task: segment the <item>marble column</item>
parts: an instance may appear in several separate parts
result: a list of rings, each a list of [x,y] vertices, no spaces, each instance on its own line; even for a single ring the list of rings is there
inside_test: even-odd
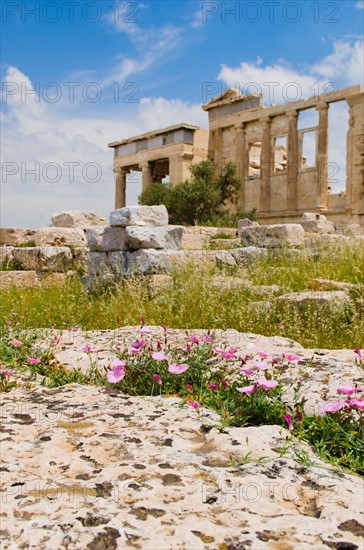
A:
[[[152,173],[152,168],[149,162],[146,162],[141,165],[142,171],[142,191],[145,191],[148,186],[152,184],[153,180]]]
[[[114,166],[115,178],[115,209],[122,208],[126,206],[126,180],[127,170],[122,168],[117,165]]]
[[[356,223],[363,223],[364,207],[364,165],[363,161],[364,157],[364,93],[360,93],[346,99],[349,106],[349,128],[347,134],[346,150],[347,154],[346,159],[346,208],[348,213],[352,216],[359,216],[352,220]]]
[[[246,138],[246,123],[241,123],[236,125],[235,130],[236,130],[235,147],[235,154],[237,169],[237,176],[241,179],[242,183],[241,188],[239,195],[239,206],[243,209],[245,209],[245,180],[248,176],[249,164],[249,153]]]
[[[288,124],[289,128],[288,132],[287,149],[287,210],[297,210],[298,205],[297,202],[298,168],[299,159],[298,138],[297,126],[298,118],[298,111],[292,111],[288,113]]]
[[[328,179],[328,113],[329,105],[325,103],[323,104],[319,104],[315,107],[319,112],[318,136],[316,165],[317,169],[317,206],[323,208],[327,208],[328,194],[328,188],[329,184]]]
[[[261,165],[261,185],[260,208],[261,212],[269,213],[270,209],[270,183],[272,159],[271,142],[271,120],[268,116],[268,118],[261,119],[262,134],[261,145],[261,157],[260,161]]]
[[[217,128],[214,132],[214,160],[215,168],[220,172],[222,168],[222,130],[221,128]]]

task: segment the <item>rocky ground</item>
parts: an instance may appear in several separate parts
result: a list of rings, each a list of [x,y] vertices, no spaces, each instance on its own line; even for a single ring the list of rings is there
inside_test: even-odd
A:
[[[135,548],[155,550],[174,549],[254,550],[363,549],[364,523],[363,479],[337,470],[317,458],[311,448],[300,442],[287,444],[288,430],[275,426],[218,429],[219,415],[203,409],[199,414],[191,407],[181,407],[178,399],[159,397],[131,397],[111,388],[72,385],[49,390],[35,383],[28,387],[20,381],[18,388],[2,395],[1,490],[1,525],[2,549],[11,550],[21,548],[50,549],[105,550]],[[358,381],[360,377],[351,350],[307,350],[285,338],[242,334],[232,331],[216,332],[217,342],[240,347],[242,352],[256,348],[277,353],[293,351],[303,359],[286,371],[288,378],[300,371],[308,408],[315,410],[320,402],[336,397],[335,385]],[[79,349],[87,343],[98,347],[94,355],[101,366],[111,359],[110,345],[135,340],[138,328],[126,327],[115,331],[99,331],[95,333],[63,332],[56,348],[56,357],[66,366],[88,368],[90,357]],[[186,331],[171,330],[168,337],[172,346],[186,337]],[[148,337],[162,339],[164,333],[160,327],[152,327]],[[188,332],[199,336],[201,331]]]

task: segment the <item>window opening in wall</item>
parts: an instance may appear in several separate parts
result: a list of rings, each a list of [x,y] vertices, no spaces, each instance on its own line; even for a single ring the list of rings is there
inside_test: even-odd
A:
[[[277,174],[284,173],[287,168],[287,136],[280,136],[274,139],[274,173]]]
[[[308,109],[303,111],[299,111],[298,116],[297,126],[298,130],[302,130],[318,126],[319,115],[317,110],[313,108]]]
[[[329,104],[328,119],[328,166],[327,168],[329,184],[329,190],[333,193],[337,193],[345,191],[346,187],[346,141],[349,124],[349,106],[346,101],[340,101],[338,102]]]
[[[252,178],[257,178],[261,177],[261,142],[257,141],[249,144],[249,163],[248,176]]]
[[[300,156],[300,169],[305,170],[316,167],[316,159],[317,137],[317,130],[306,129],[308,130],[302,130],[299,134],[299,145],[301,153]]]

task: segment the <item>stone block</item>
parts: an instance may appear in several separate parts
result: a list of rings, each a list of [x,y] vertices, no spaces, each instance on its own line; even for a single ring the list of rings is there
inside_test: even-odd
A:
[[[239,248],[230,250],[231,255],[234,257],[238,265],[243,265],[250,262],[253,262],[263,257],[268,255],[268,249],[251,246],[244,248]]]
[[[87,256],[87,274],[91,277],[102,277],[111,275],[111,269],[109,263],[109,258],[107,252],[89,252]]]
[[[129,226],[144,226],[148,225],[155,226],[163,226],[168,225],[168,213],[166,207],[162,204],[157,206],[133,206],[121,208],[111,212],[110,217],[110,226],[117,226],[125,227]]]
[[[217,252],[216,251],[215,258],[216,264],[221,267],[236,267],[237,263],[234,257],[229,250],[221,250]]]
[[[0,274],[0,288],[3,289],[8,288],[12,286],[21,287],[33,287],[39,285],[39,280],[36,271],[2,271]]]
[[[315,310],[330,315],[346,315],[351,317],[353,313],[353,304],[347,293],[343,291],[338,290],[336,291],[315,291],[297,292],[284,295],[277,298],[276,301],[277,306],[288,306],[291,308],[295,308],[302,312],[309,310]]]
[[[183,232],[183,227],[175,226],[170,227],[168,226],[163,227],[147,226],[141,227],[131,226],[126,228],[125,233],[125,237],[126,247],[131,250],[148,249],[164,249],[177,250],[180,248]]]
[[[271,225],[252,227],[241,228],[240,233],[241,242],[246,246],[267,247],[276,247],[299,246],[303,244],[305,235],[303,227],[299,224],[277,224],[275,225]]]
[[[327,221],[327,220],[326,216],[318,213],[309,212],[305,212],[302,216],[302,221],[319,221],[323,222]]]
[[[364,228],[359,225],[360,224],[349,224],[345,230],[344,234],[347,236],[363,236],[364,234]]]
[[[125,227],[113,227],[107,226],[105,227],[94,227],[86,230],[87,243],[90,251],[93,252],[110,252],[124,250],[126,249],[125,236]]]
[[[322,234],[335,233],[335,227],[333,222],[322,220],[305,220],[300,222],[300,224],[307,233],[317,233]]]
[[[238,235],[240,239],[240,233],[241,229],[248,227],[255,227],[259,225],[258,222],[250,220],[249,218],[246,218],[238,220]]]
[[[76,228],[85,229],[92,226],[104,226],[108,224],[105,218],[100,216],[96,213],[92,211],[72,210],[74,211],[65,211],[53,213],[51,218],[53,227]]]
[[[142,249],[135,252],[126,252],[127,266],[127,275],[139,275],[137,274],[147,275],[160,272],[168,273],[172,272],[172,262],[167,253],[158,251],[151,249]]]
[[[33,238],[36,246],[61,246],[84,247],[86,246],[86,241],[84,233],[82,229],[76,228],[50,227],[36,229]]]
[[[117,277],[124,276],[127,272],[127,257],[125,252],[119,251],[111,252],[108,259],[111,270],[113,274]]]
[[[34,236],[37,230],[33,229],[13,227],[8,228],[0,228],[0,244],[4,244],[13,246],[17,246],[21,244],[25,244],[29,242],[34,240]]]
[[[29,271],[43,271],[66,272],[72,268],[72,263],[73,259],[71,250],[67,247],[58,247],[46,246],[44,247],[36,247],[20,248],[14,247],[13,252],[14,260],[18,263],[21,269]]]

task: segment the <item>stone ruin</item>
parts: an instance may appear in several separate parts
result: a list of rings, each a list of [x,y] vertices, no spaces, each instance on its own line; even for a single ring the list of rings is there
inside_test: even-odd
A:
[[[196,263],[207,262],[225,267],[233,268],[269,254],[290,253],[314,254],[326,245],[330,246],[358,239],[363,243],[363,229],[357,224],[350,224],[345,231],[345,235],[338,233],[334,223],[327,220],[324,215],[306,211],[298,223],[263,225],[248,219],[239,220],[237,228],[189,227],[168,225],[168,213],[164,205],[156,206],[131,206],[111,211],[109,225],[105,219],[94,213],[78,211],[55,213],[52,217],[52,226],[38,229],[18,228],[0,228],[0,259],[2,263],[12,262],[11,271],[1,271],[0,286],[5,287],[14,284],[32,286],[47,281],[65,282],[67,275],[79,274],[84,275],[84,281],[90,289],[133,275],[171,274],[174,265],[192,261]]]
[[[189,166],[209,158],[219,172],[228,161],[236,163],[242,183],[237,206],[244,211],[257,209],[259,222],[265,224],[298,222],[306,211],[321,215],[343,227],[353,222],[364,227],[364,94],[362,86],[354,86],[297,101],[265,107],[259,94],[242,95],[235,89],[228,90],[201,107],[208,113],[208,130],[184,123],[108,144],[114,151],[114,170],[116,178],[115,208],[125,207],[125,196],[128,174],[137,171],[142,172],[142,190],[168,176],[171,183],[183,182],[190,177]],[[330,104],[345,101],[349,108],[349,121],[346,133],[346,187],[344,192],[332,193],[330,187],[329,145],[328,138]],[[299,121],[302,113],[319,115],[316,126],[300,128]],[[310,138],[315,144],[314,162],[308,163],[305,154],[305,145]]]

